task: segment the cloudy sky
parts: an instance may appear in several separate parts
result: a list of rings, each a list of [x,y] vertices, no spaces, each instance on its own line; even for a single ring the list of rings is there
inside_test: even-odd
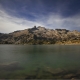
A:
[[[21,30],[33,27],[34,25],[38,26],[42,26],[50,29],[54,29],[59,28],[63,29],[76,30],[80,31],[80,0],[0,0],[0,33],[9,33],[17,30]]]

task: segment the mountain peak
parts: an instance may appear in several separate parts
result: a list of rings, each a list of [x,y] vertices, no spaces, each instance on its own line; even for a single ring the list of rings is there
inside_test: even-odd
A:
[[[0,44],[57,44],[58,43],[63,44],[70,43],[68,44],[75,43],[80,43],[80,32],[76,31],[72,31],[64,29],[54,29],[56,30],[50,29],[46,29],[45,27],[37,26],[39,27],[34,26],[33,28],[25,29],[26,30],[15,31],[9,34],[4,34],[0,33]]]

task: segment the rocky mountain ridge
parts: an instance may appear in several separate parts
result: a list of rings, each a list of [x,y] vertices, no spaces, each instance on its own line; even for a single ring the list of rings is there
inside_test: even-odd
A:
[[[25,29],[26,30],[15,31],[11,33],[7,34],[0,33],[0,44],[76,44],[74,43],[79,44],[80,44],[80,32],[76,31],[77,30],[72,31],[64,29],[54,29],[56,30],[50,29],[46,29],[45,27],[37,26],[39,27],[34,26],[33,28]]]

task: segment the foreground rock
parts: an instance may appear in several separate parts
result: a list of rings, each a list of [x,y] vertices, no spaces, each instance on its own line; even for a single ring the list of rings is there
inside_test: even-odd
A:
[[[11,62],[13,63],[1,64],[0,65],[0,71],[11,71],[22,70],[24,68],[20,67],[19,62]]]
[[[32,28],[19,31],[15,31],[11,33],[7,34],[0,33],[0,44],[35,44],[33,45],[38,44],[65,44],[63,45],[68,44],[80,44],[80,32],[79,32],[75,30],[76,31],[71,31],[64,29],[54,29],[56,30],[51,29],[47,29],[43,27],[38,26],[40,27],[33,26],[35,27]]]
[[[52,79],[58,80],[59,79],[63,80],[64,79],[75,80],[80,79],[80,74],[78,74],[76,73],[80,71],[74,70],[68,70],[57,68],[59,69],[53,69],[49,67],[50,68],[43,68],[45,69],[38,68],[35,70],[35,74],[32,75],[32,74],[27,75],[25,79],[49,79],[54,80]]]

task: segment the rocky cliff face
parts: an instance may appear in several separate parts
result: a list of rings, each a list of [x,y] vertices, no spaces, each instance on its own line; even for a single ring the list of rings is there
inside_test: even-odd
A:
[[[51,29],[47,29],[43,27],[38,26],[40,27],[33,26],[35,27],[32,28],[19,31],[15,31],[11,33],[7,34],[0,33],[0,44],[64,44],[68,43],[69,44],[74,43],[78,43],[76,44],[80,43],[80,32],[79,32],[75,30],[76,31],[71,31],[64,29],[54,29],[56,30]]]

